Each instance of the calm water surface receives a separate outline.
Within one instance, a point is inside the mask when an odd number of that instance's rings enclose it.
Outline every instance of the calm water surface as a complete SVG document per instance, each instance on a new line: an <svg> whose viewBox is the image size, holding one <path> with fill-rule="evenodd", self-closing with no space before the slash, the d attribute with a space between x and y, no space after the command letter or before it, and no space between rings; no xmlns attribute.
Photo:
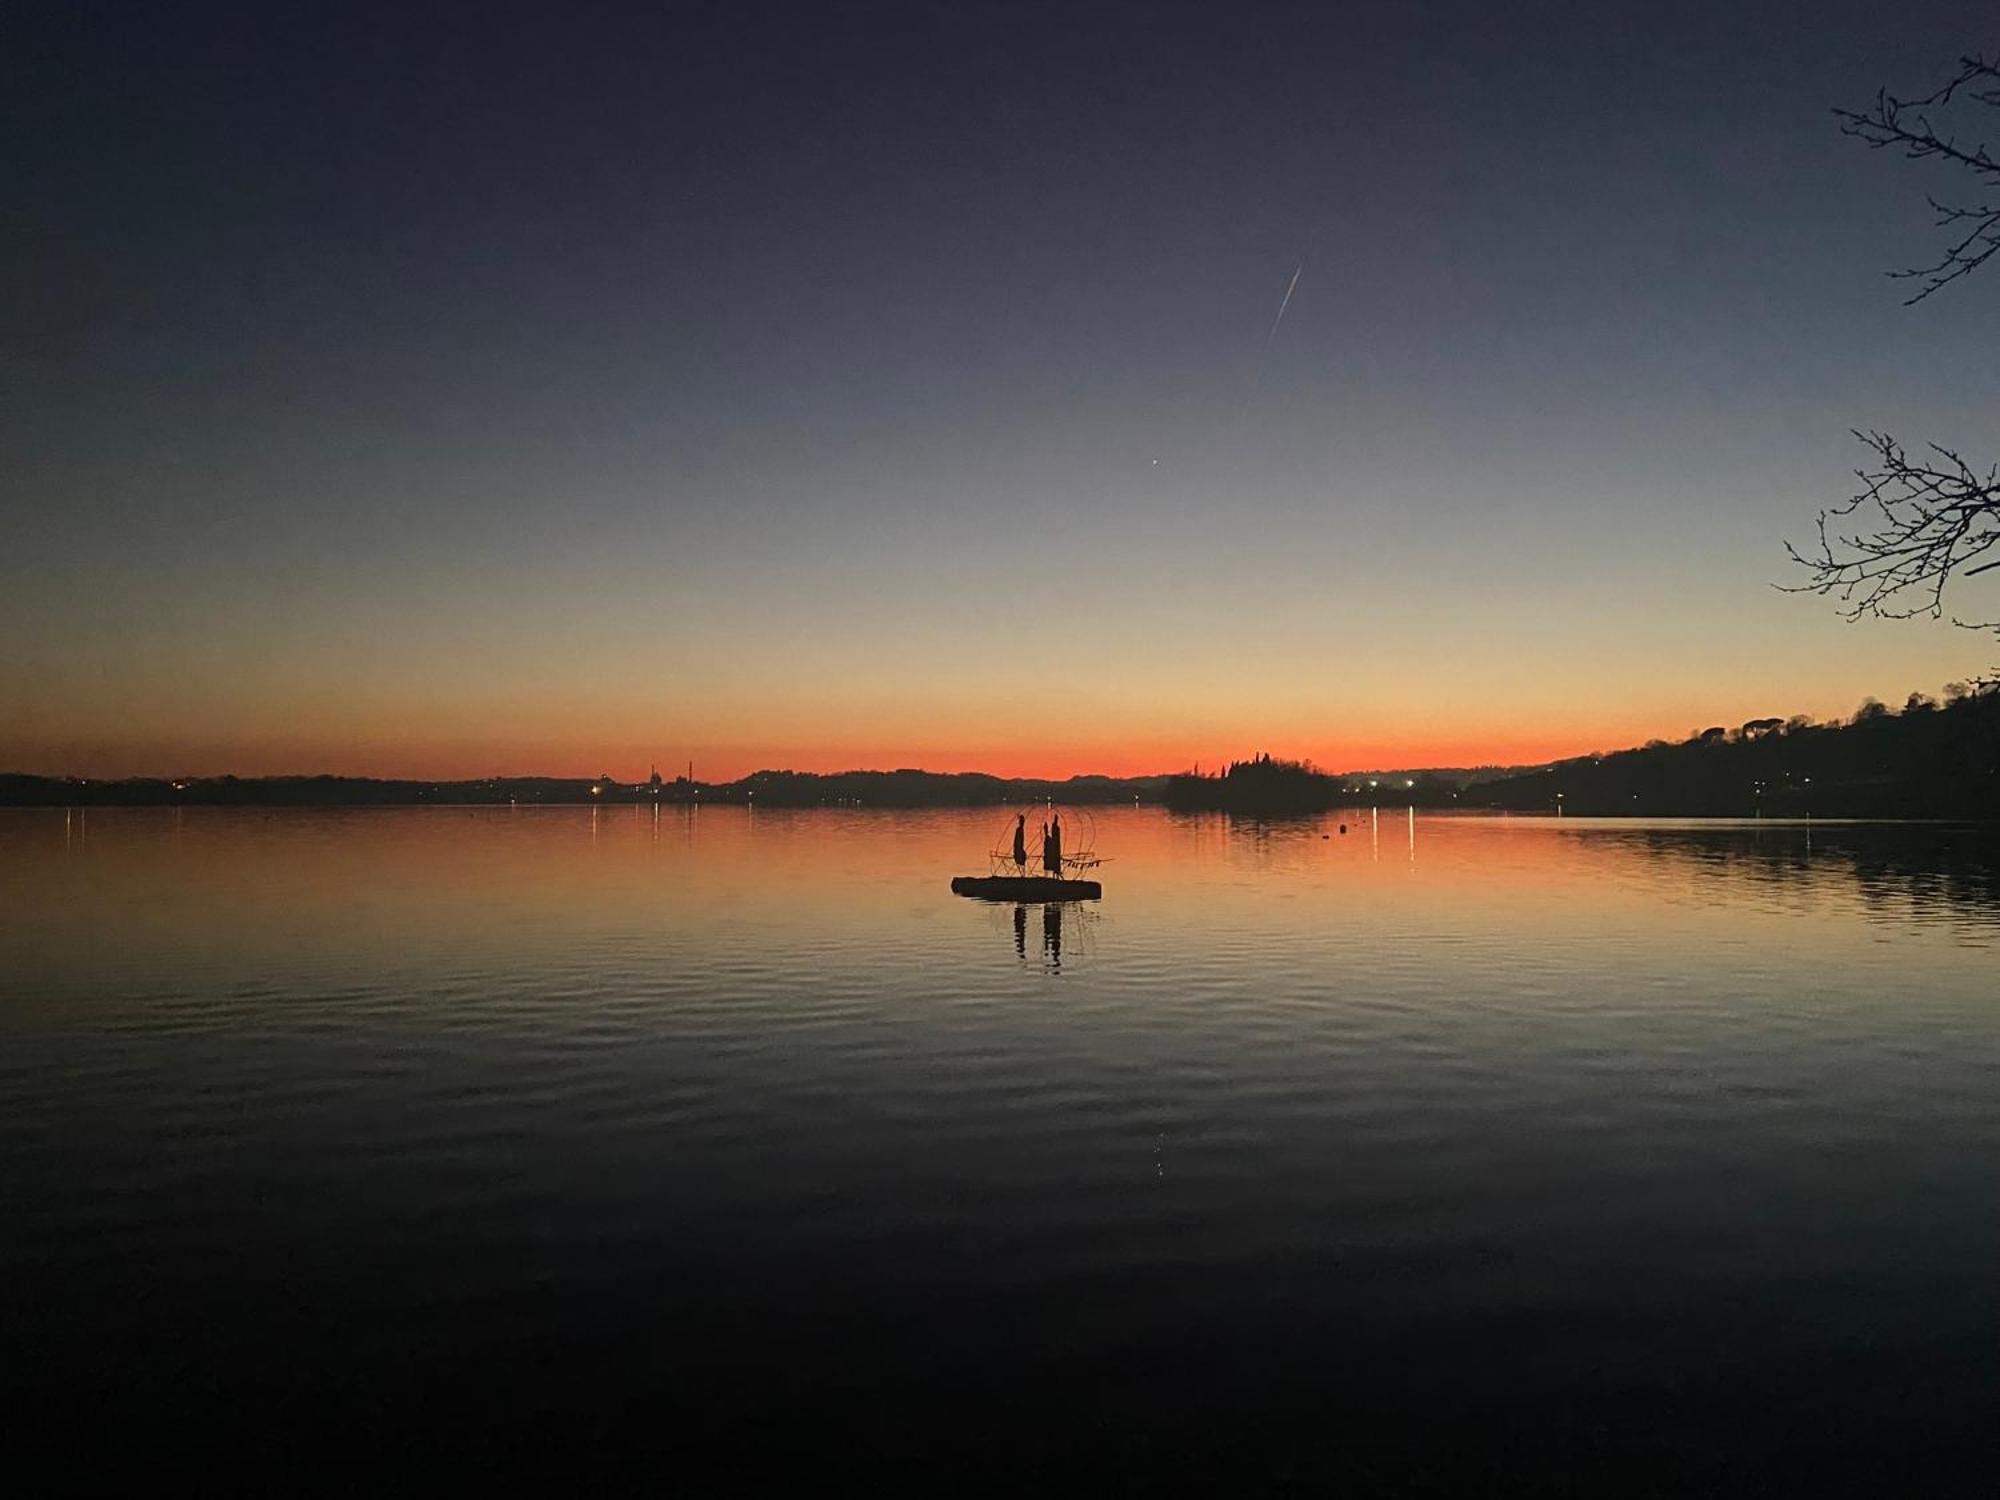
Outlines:
<svg viewBox="0 0 2000 1500"><path fill-rule="evenodd" d="M1900 1485L1989 1494L2000 1407L2000 886L1991 834L1947 828L1557 822L1354 813L1273 826L1131 808L1096 812L1106 899L1083 907L991 906L948 894L1002 832L997 813L617 809L0 812L0 1285L8 1408L29 1444L303 1487L448 1462L491 1479L542 1472L743 1489L806 1463L832 1488L896 1479L942 1486L1460 1491L1503 1484L1665 1493Z"/></svg>

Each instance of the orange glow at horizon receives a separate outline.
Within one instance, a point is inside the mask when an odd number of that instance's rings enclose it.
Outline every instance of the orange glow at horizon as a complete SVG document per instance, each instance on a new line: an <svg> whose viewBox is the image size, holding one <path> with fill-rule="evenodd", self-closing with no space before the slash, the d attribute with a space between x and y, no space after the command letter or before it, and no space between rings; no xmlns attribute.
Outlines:
<svg viewBox="0 0 2000 1500"><path fill-rule="evenodd" d="M990 748L891 741L805 746L642 744L628 740L544 740L481 745L450 741L257 738L239 744L172 742L152 746L132 741L72 742L52 759L0 743L0 772L97 777L330 775L398 779L470 780L488 777L592 777L607 773L623 782L643 781L654 767L669 781L692 767L697 781L724 783L764 770L818 773L915 769L944 774L984 773L1004 778L1062 780L1081 775L1136 777L1221 767L1259 754L1308 761L1329 772L1528 765L1635 746L1652 737L1677 738L1687 729L1642 724L1616 727L1401 738L1386 734L1333 741L1295 735L1210 736L1202 741L1139 738L1120 744L1000 744Z"/></svg>
<svg viewBox="0 0 2000 1500"><path fill-rule="evenodd" d="M808 565L711 556L684 577L658 561L593 559L588 574L442 575L417 609L407 594L358 621L343 582L260 630L212 628L206 606L189 608L157 632L62 616L89 592L72 587L43 602L31 648L0 664L0 771L62 776L342 775L464 780L500 775L644 778L651 767L721 783L761 770L919 769L1044 778L1164 774L1267 753L1339 772L1539 764L1776 716L1845 717L1869 694L1891 704L1983 669L1987 638L1934 621L1862 631L1746 580L1728 611L1691 608L1660 579L1548 566L1496 600L1444 566L1414 592L1401 572L1357 557L1338 570L1245 550L1168 590L1147 585L1148 570L1169 567L1164 541L1132 542L1109 564L1038 581L1054 593L1091 583L1091 615L1074 620L1052 606L996 626L961 611L1012 578L987 578L987 554L949 554L929 568L891 564L881 559Z"/></svg>
<svg viewBox="0 0 2000 1500"><path fill-rule="evenodd" d="M616 661L496 660L482 649L460 664L401 660L364 672L334 661L245 660L242 673L177 671L170 661L136 652L105 670L0 676L0 773L91 776L336 775L445 780L524 776L645 778L652 767L715 784L767 769L823 773L904 768L1062 780L1074 775L1143 776L1218 766L1265 752L1335 772L1524 765L1617 750L1773 715L1843 718L1869 693L1888 703L1977 671L1985 645L1964 631L1842 632L1837 660L1807 621L1795 640L1767 631L1757 651L1629 650L1614 636L1541 657L1506 643L1468 640L1455 651L1237 655L1221 646L1098 652L1084 668L1015 647L994 660L934 643L900 661L864 654L866 670L827 655L722 656L663 675L629 671Z"/></svg>

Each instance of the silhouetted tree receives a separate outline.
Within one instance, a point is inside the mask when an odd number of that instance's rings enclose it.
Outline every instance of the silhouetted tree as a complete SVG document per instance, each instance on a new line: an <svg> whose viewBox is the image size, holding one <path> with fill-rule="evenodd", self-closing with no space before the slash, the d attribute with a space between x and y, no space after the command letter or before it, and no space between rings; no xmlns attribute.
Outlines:
<svg viewBox="0 0 2000 1500"><path fill-rule="evenodd" d="M1934 442L1915 454L1887 432L1854 432L1873 455L1856 473L1862 487L1850 500L1819 514L1817 548L1803 552L1787 542L1791 559L1809 571L1809 581L1786 589L1838 598L1846 617L1943 617L1946 584L2000 567L2000 560L1976 561L2000 544L2000 466L1977 467L1954 449ZM1930 199L1938 223L1952 238L1935 262L1889 274L1919 284L1905 305L1916 303L1980 267L2000 249L2000 165L1982 141L1964 145L1953 127L1976 109L2000 111L2000 63L1975 54L1961 59L1957 73L1928 95L1907 101L1880 90L1872 109L1834 111L1843 131L1877 149L1895 149L1911 159L1937 161L1957 170L1968 201ZM1954 619L1958 625L2000 631L2000 621Z"/></svg>

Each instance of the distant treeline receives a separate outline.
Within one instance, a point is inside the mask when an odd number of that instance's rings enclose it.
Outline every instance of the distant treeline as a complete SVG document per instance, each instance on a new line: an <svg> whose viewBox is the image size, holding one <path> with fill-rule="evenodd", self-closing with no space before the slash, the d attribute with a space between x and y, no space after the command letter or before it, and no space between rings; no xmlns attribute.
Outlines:
<svg viewBox="0 0 2000 1500"><path fill-rule="evenodd" d="M995 805L1048 800L1071 804L1158 800L1166 777L1118 778L1083 776L1061 781L900 770L887 772L855 771L827 775L763 770L739 781L713 784L685 779L624 783L608 775L594 778L505 777L455 781L426 781L325 776L90 779L0 774L0 805L29 806L165 805L294 806L716 803L781 807L844 806L910 807Z"/></svg>
<svg viewBox="0 0 2000 1500"><path fill-rule="evenodd" d="M1678 742L1655 741L1637 749L1583 756L1526 772L1502 768L1335 774L1265 754L1213 773L1125 778L1082 776L1060 781L904 770L824 774L764 770L730 783L531 777L428 781L332 777L82 779L0 774L0 805L400 805L714 803L777 807L851 806L878 807L984 806L1053 800L1058 803L1164 802L1170 808L1273 817L1366 805L1479 808L1589 815L2000 818L2000 682L1949 685L1942 701L1916 693L1897 711L1869 699L1851 719L1835 723L1767 718L1701 730Z"/></svg>
<svg viewBox="0 0 2000 1500"><path fill-rule="evenodd" d="M1950 684L1943 701L1913 693L1899 712L1869 698L1851 719L1836 723L1769 718L1700 730L1679 743L1656 741L1638 749L1569 759L1542 770L1469 787L1463 801L1473 806L1586 815L2000 818L2000 682L1977 685Z"/></svg>
<svg viewBox="0 0 2000 1500"><path fill-rule="evenodd" d="M1188 773L1169 779L1162 800L1172 808L1222 810L1255 816L1279 816L1366 805L1479 808L1589 815L1695 816L2000 817L2000 684L1950 685L1942 702L1917 693L1897 712L1870 698L1851 719L1834 724L1772 717L1694 731L1682 742L1655 741L1637 749L1579 757L1526 772L1481 777L1476 773L1336 774L1264 754L1212 774Z"/></svg>
<svg viewBox="0 0 2000 1500"><path fill-rule="evenodd" d="M936 773L913 769L890 771L853 771L829 774L766 770L704 793L704 800L754 803L761 806L804 807L827 805L904 807L998 805L1045 801L1070 804L1159 801L1167 776L1123 778L1080 776L1061 781L997 777L982 773Z"/></svg>
<svg viewBox="0 0 2000 1500"><path fill-rule="evenodd" d="M560 803L591 802L605 795L600 781L571 778L496 778L467 781L426 781L325 776L88 779L13 775L0 775L0 805L94 806L99 805L212 805L251 806Z"/></svg>

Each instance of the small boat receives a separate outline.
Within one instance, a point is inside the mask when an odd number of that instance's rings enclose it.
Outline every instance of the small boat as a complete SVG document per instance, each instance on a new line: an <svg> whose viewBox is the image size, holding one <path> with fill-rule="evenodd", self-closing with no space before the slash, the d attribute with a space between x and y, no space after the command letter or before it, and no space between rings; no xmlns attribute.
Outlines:
<svg viewBox="0 0 2000 1500"><path fill-rule="evenodd" d="M989 872L983 876L961 876L951 879L951 891L962 896L1002 902L1036 902L1094 900L1102 898L1102 885L1088 874L1104 862L1094 853L1094 821L1087 812L1047 804L1010 812L1003 830L989 850ZM1030 834L1025 827L1030 813L1041 819L1041 828ZM1056 837L1052 844L1044 840L1052 828Z"/></svg>
<svg viewBox="0 0 2000 1500"><path fill-rule="evenodd" d="M1095 880L1057 877L1045 875L954 876L950 887L955 894L990 900L1012 902L1035 902L1100 899L1102 895L1102 884Z"/></svg>

